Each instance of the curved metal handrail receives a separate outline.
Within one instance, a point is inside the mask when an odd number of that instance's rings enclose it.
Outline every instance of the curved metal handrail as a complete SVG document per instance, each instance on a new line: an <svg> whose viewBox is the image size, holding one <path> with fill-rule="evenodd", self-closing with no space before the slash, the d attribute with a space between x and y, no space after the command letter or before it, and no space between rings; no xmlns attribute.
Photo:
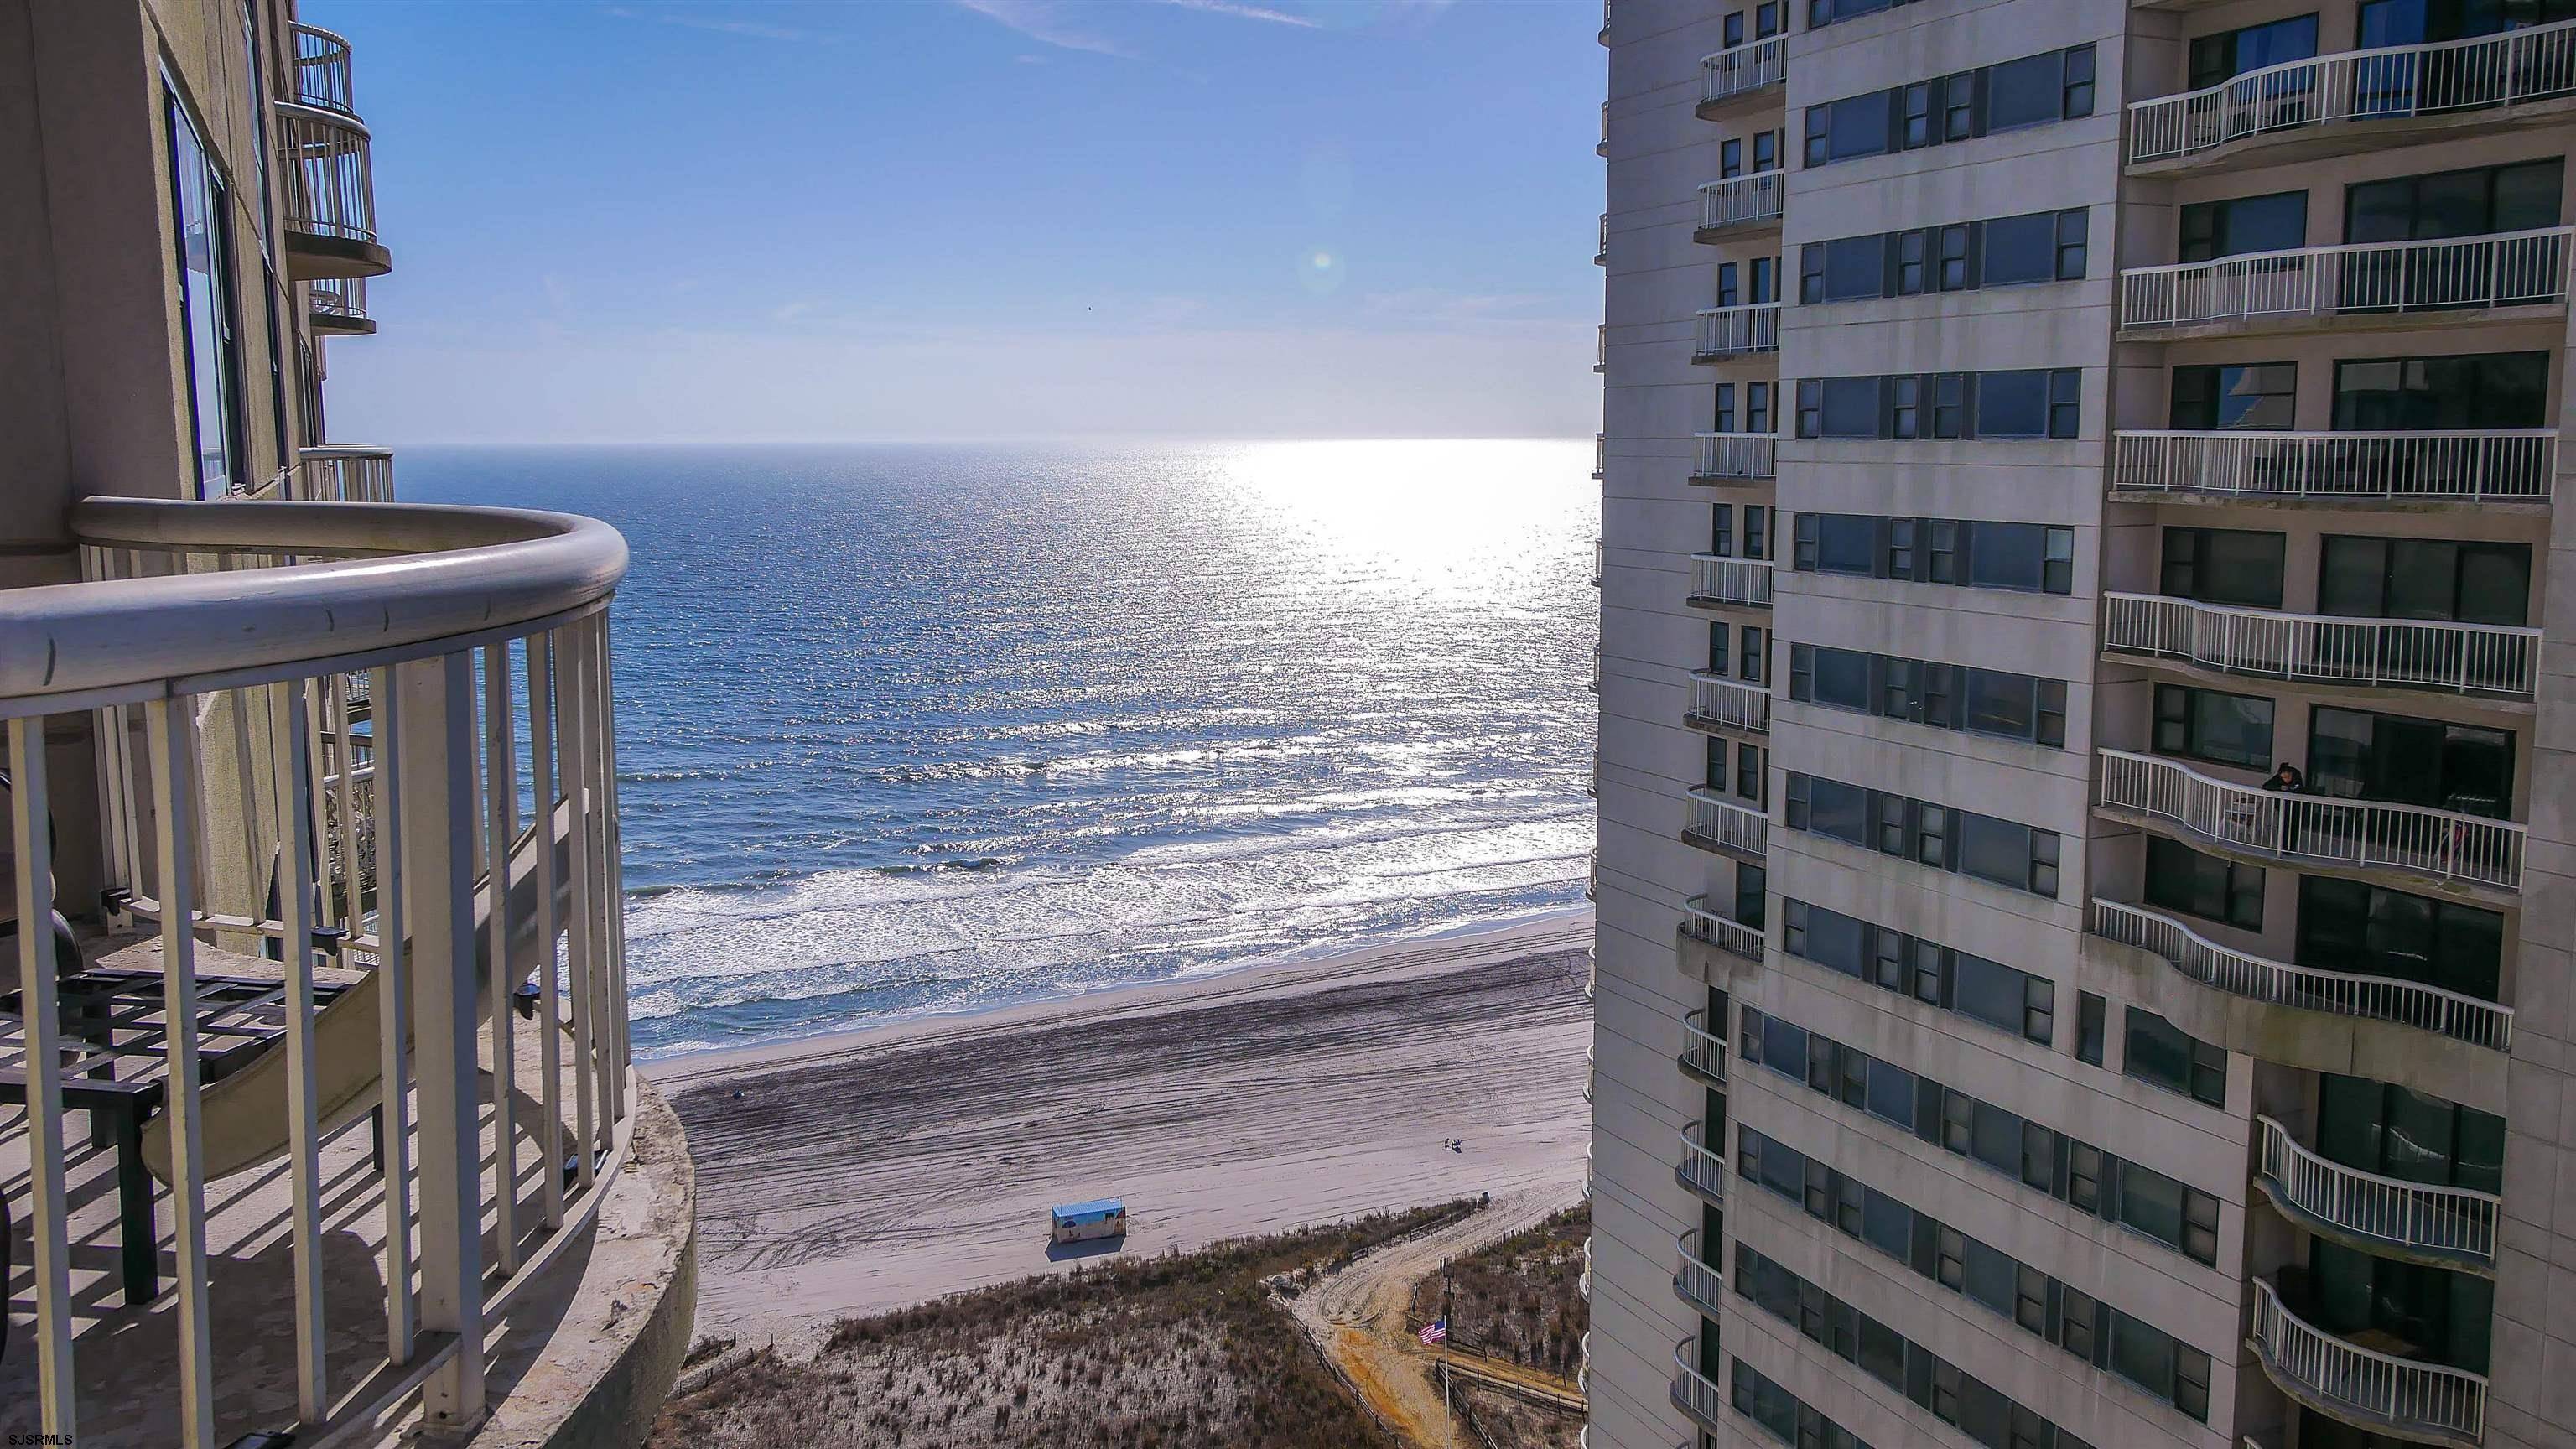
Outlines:
<svg viewBox="0 0 2576 1449"><path fill-rule="evenodd" d="M1705 1261L1696 1249L1699 1228L1686 1229L1679 1237L1679 1260L1674 1280L1675 1291L1683 1300L1713 1316L1719 1313L1724 1300L1724 1275L1719 1269Z"/></svg>
<svg viewBox="0 0 2576 1449"><path fill-rule="evenodd" d="M2315 1326L2288 1309L2272 1281L2254 1279L2255 1302L2250 1340L2259 1362L2272 1377L2299 1396L2337 1405L2413 1437L2429 1432L2475 1441L2482 1437L2489 1380L2484 1375L2431 1362L2409 1360L2351 1342Z"/></svg>
<svg viewBox="0 0 2576 1449"><path fill-rule="evenodd" d="M2260 1175L2277 1195L2303 1213L2353 1235L2403 1249L2455 1256L2493 1264L2501 1200L2497 1194L2396 1178L2335 1162L2297 1142L2284 1123L2258 1114Z"/></svg>
<svg viewBox="0 0 2576 1449"><path fill-rule="evenodd" d="M110 548L340 556L329 562L0 590L0 717L56 711L68 693L96 692L95 703L155 697L176 680L292 664L301 667L531 623L599 603L611 594L627 568L627 546L615 529L596 520L540 511L433 505L168 500L105 497L80 500L69 509L69 529L79 543Z"/></svg>

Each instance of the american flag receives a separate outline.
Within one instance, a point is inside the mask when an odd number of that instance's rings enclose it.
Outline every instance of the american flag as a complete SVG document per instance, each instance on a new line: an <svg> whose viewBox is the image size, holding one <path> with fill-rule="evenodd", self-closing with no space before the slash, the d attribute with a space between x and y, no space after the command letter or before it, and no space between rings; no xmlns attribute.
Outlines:
<svg viewBox="0 0 2576 1449"><path fill-rule="evenodd" d="M1432 1345L1444 1342L1447 1336L1446 1317L1434 1321L1421 1329L1418 1336L1424 1345Z"/></svg>

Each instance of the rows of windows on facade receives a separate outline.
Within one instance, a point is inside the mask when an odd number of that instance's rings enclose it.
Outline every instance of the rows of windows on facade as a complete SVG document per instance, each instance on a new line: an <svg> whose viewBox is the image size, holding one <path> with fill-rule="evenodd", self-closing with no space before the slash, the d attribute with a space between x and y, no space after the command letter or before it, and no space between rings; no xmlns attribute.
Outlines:
<svg viewBox="0 0 2576 1449"><path fill-rule="evenodd" d="M311 344L290 322L296 298L282 275L268 218L273 217L271 162L266 146L252 145L249 158L228 163L204 138L222 130L203 121L175 77L164 74L164 114L171 165L174 265L181 308L195 489L201 499L251 491L265 481L252 476L250 390L263 387L272 454L282 468L294 458L296 444L312 445L322 440L319 364ZM256 51L256 23L245 23L246 63L254 136L268 131L264 71ZM246 254L258 276L259 297L245 300L237 283ZM246 310L262 333L256 339L245 331ZM286 396L292 384L301 408L291 413ZM290 439L290 417L301 417L300 436Z"/></svg>

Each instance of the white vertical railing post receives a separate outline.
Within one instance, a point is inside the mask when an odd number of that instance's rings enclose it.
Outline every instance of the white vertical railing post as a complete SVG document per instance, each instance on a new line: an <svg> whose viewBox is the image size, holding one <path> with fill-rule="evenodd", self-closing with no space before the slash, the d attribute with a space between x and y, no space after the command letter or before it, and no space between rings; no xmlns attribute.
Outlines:
<svg viewBox="0 0 2576 1449"><path fill-rule="evenodd" d="M607 866L605 887L608 918L607 946L611 977L613 1059L619 1117L626 1113L626 1073L632 1063L623 914L622 851L618 797L613 641L608 610L604 606L598 614L602 772L604 804L603 845Z"/></svg>
<svg viewBox="0 0 2576 1449"><path fill-rule="evenodd" d="M43 716L8 721L16 900L19 906L18 953L27 1078L24 1105L31 1149L30 1186L38 1398L41 1424L51 1443L74 1444L77 1434L62 1098L60 1017L52 933L53 875Z"/></svg>
<svg viewBox="0 0 2576 1449"><path fill-rule="evenodd" d="M412 1127L407 1061L412 1032L412 992L406 910L404 781L397 676L391 668L378 668L369 674L376 819L377 948L375 966L379 1016L379 1069L382 1082L377 1132L383 1145L380 1174L386 1237L385 1261L387 1358L395 1364L408 1363L413 1353L417 1324L413 1280L415 1257L410 1199L413 1180Z"/></svg>
<svg viewBox="0 0 2576 1449"><path fill-rule="evenodd" d="M420 1205L420 1326L454 1336L453 1354L424 1384L425 1414L433 1428L452 1432L473 1426L485 1413L479 1132L477 1119L474 943L474 721L471 658L461 652L397 666L397 699L377 703L401 711L401 777L406 792L403 845L415 993Z"/></svg>
<svg viewBox="0 0 2576 1449"><path fill-rule="evenodd" d="M495 1152L495 1229L496 1267L505 1277L518 1271L519 1255L516 1207L516 1152L513 1099L516 1087L512 1018L515 977L511 964L510 858L515 826L516 790L508 644L504 642L482 650L485 861L488 881L486 1017L492 1062L490 1084ZM540 849L551 849L551 837L541 832L536 838Z"/></svg>
<svg viewBox="0 0 2576 1449"><path fill-rule="evenodd" d="M276 877L285 996L284 1046L288 1120L295 1320L295 1365L300 1419L306 1423L321 1423L328 1403L321 1252L318 1084L314 1076L313 839L306 831L312 797L311 759L305 747L305 681L293 679L268 686L270 751L275 764Z"/></svg>
<svg viewBox="0 0 2576 1449"><path fill-rule="evenodd" d="M590 701L584 687L584 634L577 625L568 625L558 630L555 657L559 767L568 821L569 906L566 919L566 972L573 1030L577 1183L586 1192L594 1184L597 1105L594 1088L592 1037L595 1024L592 1006L594 888L590 853L587 848L590 803L587 797Z"/></svg>
<svg viewBox="0 0 2576 1449"><path fill-rule="evenodd" d="M152 795L160 807L155 867L160 911L159 934L163 960L163 1007L167 1060L164 1105L169 1131L182 1446L186 1449L213 1449L214 1437L209 1265L205 1221L203 1156L199 1098L198 1017L194 945L196 855L194 838L186 827L194 812L170 808L169 802L196 798L197 788L186 738L191 727L187 700L167 697L144 704ZM121 721L121 710L109 709L102 716Z"/></svg>
<svg viewBox="0 0 2576 1449"><path fill-rule="evenodd" d="M552 630L529 635L525 647L530 726L532 796L535 812L536 955L539 997L541 1185L544 1219L549 1228L560 1229L564 1223L563 1150L561 1114L561 1024L560 967L554 938L560 917L557 904L559 876L554 840L557 815Z"/></svg>

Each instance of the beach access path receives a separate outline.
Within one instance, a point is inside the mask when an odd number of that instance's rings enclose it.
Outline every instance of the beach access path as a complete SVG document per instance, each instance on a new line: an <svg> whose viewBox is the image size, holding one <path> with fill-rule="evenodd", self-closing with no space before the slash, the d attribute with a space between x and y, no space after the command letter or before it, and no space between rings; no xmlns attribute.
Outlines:
<svg viewBox="0 0 2576 1449"><path fill-rule="evenodd" d="M1591 917L1576 911L1502 930L1417 941L966 1017L937 1018L757 1051L683 1057L647 1068L680 1111L698 1167L699 1332L800 1350L835 1322L1084 1261L1092 1252L1049 1252L1045 1208L1054 1203L1123 1196L1133 1224L1119 1251L1148 1254L1484 1193L1571 1202L1580 1184L1590 1113L1581 1095L1591 1006L1582 994Z"/></svg>

